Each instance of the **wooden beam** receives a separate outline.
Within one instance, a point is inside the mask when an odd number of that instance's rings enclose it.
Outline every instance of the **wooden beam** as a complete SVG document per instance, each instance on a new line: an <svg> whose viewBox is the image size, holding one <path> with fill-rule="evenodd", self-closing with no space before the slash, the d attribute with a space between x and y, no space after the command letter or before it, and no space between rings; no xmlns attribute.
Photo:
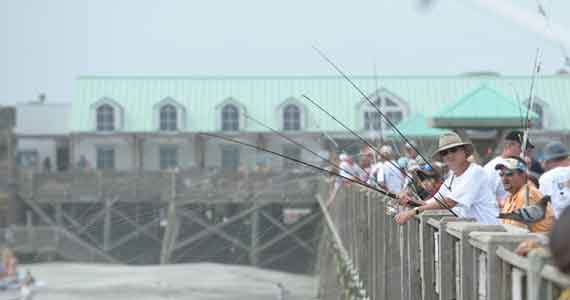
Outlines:
<svg viewBox="0 0 570 300"><path fill-rule="evenodd" d="M298 243L297 245L291 247L285 251L279 253L270 257L259 264L259 267L265 267L278 260L289 255L299 247ZM318 234L308 242L313 242L319 239L320 239L320 235Z"/></svg>
<svg viewBox="0 0 570 300"><path fill-rule="evenodd" d="M77 228L81 228L82 226L79 222L75 220L70 216L66 214L66 213L62 211L62 218L68 221L69 223ZM96 245L100 243L100 241L95 238L91 233L87 232L85 232L84 235L91 240L92 243Z"/></svg>
<svg viewBox="0 0 570 300"><path fill-rule="evenodd" d="M238 239L234 238L228 234L224 232L221 228L225 227L229 222L220 223L215 225L211 225L192 212L184 211L179 211L178 213L190 219L190 221L197 223L205 228L203 230L195 235L201 235L202 233L209 232L203 237L210 235L216 235L229 242L238 246L243 249L247 251L251 251L251 248ZM174 248L178 250L178 247Z"/></svg>
<svg viewBox="0 0 570 300"><path fill-rule="evenodd" d="M177 228L178 226L176 198L176 173L171 171L170 176L170 194L169 203L167 211L167 222L165 232L163 237L160 260L160 264L165 264L169 263L173 249L172 245L175 244L177 237L178 232Z"/></svg>
<svg viewBox="0 0 570 300"><path fill-rule="evenodd" d="M133 227L138 228L142 226L146 226L146 224L141 224L132 219L121 212L117 209L115 209L111 211L111 213L116 215L123 219L128 223L132 225ZM160 237L159 237L145 229L141 232L143 233L150 238L156 241L161 242ZM151 221L152 222L155 220Z"/></svg>
<svg viewBox="0 0 570 300"><path fill-rule="evenodd" d="M185 240L177 244L174 250L177 250L189 245L198 240L202 238L210 235L214 232L219 232L220 229L231 224L232 223L246 216L258 208L259 207L253 206L230 218L224 222L212 226L208 224L206 228L200 232ZM247 251L249 251L249 247L245 246L240 242L242 245L236 244L243 248ZM186 212L179 211L179 214L186 214Z"/></svg>
<svg viewBox="0 0 570 300"><path fill-rule="evenodd" d="M278 227L281 231L292 237L298 244L309 252L314 254L314 249L301 239L294 233L290 232L290 230L278 221L276 220L270 215L263 211L261 211L261 214L269 221L274 225Z"/></svg>
<svg viewBox="0 0 570 300"><path fill-rule="evenodd" d="M259 242L259 224L260 214L261 210L259 208L252 212L251 217L251 230L250 247L249 256L250 264L254 266L258 266L259 251L258 253L257 249ZM254 206L258 206L256 203Z"/></svg>
<svg viewBox="0 0 570 300"><path fill-rule="evenodd" d="M134 231L122 237L111 245L107 251L110 251L119 247L131 240L141 233L145 231L150 227L156 225L160 223L160 217L156 218L150 222L139 227Z"/></svg>
<svg viewBox="0 0 570 300"><path fill-rule="evenodd" d="M109 198L106 198L103 210L104 212L103 234L103 250L107 252L110 247L111 239L111 235L112 217L111 212L112 204Z"/></svg>
<svg viewBox="0 0 570 300"><path fill-rule="evenodd" d="M318 217L320 217L320 213L316 213L311 216L303 220L296 224L287 232L285 232L275 237L260 247L259 250L260 252L270 247L280 241L286 237L291 233L295 232L301 228L305 225L311 222L317 218Z"/></svg>

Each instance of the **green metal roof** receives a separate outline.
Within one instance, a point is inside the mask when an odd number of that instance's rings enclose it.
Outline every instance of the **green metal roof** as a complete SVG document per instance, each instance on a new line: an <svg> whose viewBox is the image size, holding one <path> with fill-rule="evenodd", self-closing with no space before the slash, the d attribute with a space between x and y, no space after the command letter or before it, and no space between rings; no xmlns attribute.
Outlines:
<svg viewBox="0 0 570 300"><path fill-rule="evenodd" d="M434 119L478 119L482 120L491 119L515 119L520 120L526 117L527 109L511 98L506 96L494 89L483 85L455 101L448 104L438 112L431 117ZM539 118L536 114L531 112L529 117L533 119Z"/></svg>
<svg viewBox="0 0 570 300"><path fill-rule="evenodd" d="M363 117L359 110L359 104L363 101L362 96L341 77L328 76L242 77L220 76L88 76L77 79L72 106L72 114L70 127L72 132L88 132L93 130L90 105L103 98L111 99L122 106L124 113L123 132L138 132L155 131L153 120L154 116L153 106L168 97L186 108L185 131L216 131L218 118L216 106L230 98L242 104L250 115L275 128L280 128L277 106L292 98L304 104L307 114L306 131L344 132L343 128L302 98L303 93L310 96L340 120L356 130L363 130ZM515 98L515 93L527 99L531 80L528 76L491 77L435 76L391 77L353 76L353 80L362 90L371 95L378 90L386 90L406 103L410 116L419 112L429 117L484 84L490 89ZM570 129L570 104L570 76L543 76L537 82L535 92L538 102L544 105L545 115L549 119L547 129ZM243 131L263 132L268 130L248 121Z"/></svg>
<svg viewBox="0 0 570 300"><path fill-rule="evenodd" d="M423 115L418 113L404 120L398 124L398 128L405 136L410 137L436 137L449 130L443 130L438 128L434 128L430 126L430 120ZM400 137L394 130L390 130L384 135L387 137Z"/></svg>

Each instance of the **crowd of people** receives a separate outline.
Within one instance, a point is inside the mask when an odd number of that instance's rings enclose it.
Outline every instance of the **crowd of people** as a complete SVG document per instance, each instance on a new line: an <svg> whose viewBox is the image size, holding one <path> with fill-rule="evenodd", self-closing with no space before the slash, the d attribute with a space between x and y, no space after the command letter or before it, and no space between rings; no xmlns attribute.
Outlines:
<svg viewBox="0 0 570 300"><path fill-rule="evenodd" d="M446 133L440 136L437 150L429 157L430 161L418 154L416 144L412 141L408 142L401 151L402 155L398 157L391 145L382 145L379 150L367 149L358 163L349 154L340 154L339 173L341 177L337 178L336 185L351 184L347 178L360 181L396 195L401 205L410 208L399 213L394 220L401 225L423 211L435 209L449 209L454 215L465 218L472 218L483 224L507 224L527 228L533 232L549 232L555 220L570 203L570 152L561 142L551 142L544 147L541 161L530 155L535 148L529 138L524 138L522 131L512 131L507 134L502 142L503 147L500 155L492 159L484 165L480 165L473 160L474 148L471 142L462 140L460 136L452 132ZM546 207L545 217L540 221L529 224L513 219L498 217L531 205L537 205L546 195L551 204Z"/></svg>
<svg viewBox="0 0 570 300"><path fill-rule="evenodd" d="M418 154L414 142L408 143L401 158L396 157L391 146L383 145L377 153L370 153L376 162L365 167L360 167L349 155L341 155L341 175L367 183L396 195L399 204L406 208L395 216L395 223L403 224L415 216L427 210L440 209L449 209L456 217L471 218L482 224L508 224L525 228L532 232L549 233L549 243L542 246L549 248L556 265L561 272L570 275L570 241L567 237L567 233L570 228L570 152L565 145L557 141L550 142L543 148L540 161L531 155L536 146L519 131L512 131L506 135L502 143L503 147L500 155L481 166L473 158L474 147L470 142L463 140L456 133L450 132L440 136L437 150L431 155L429 163ZM526 255L530 249L541 246L534 239L521 244L517 250L520 255ZM543 204L543 211L538 219L532 219L530 215L521 212L530 207L540 208ZM337 181L337 186L347 181L340 177ZM566 291L568 299L570 299L570 291Z"/></svg>

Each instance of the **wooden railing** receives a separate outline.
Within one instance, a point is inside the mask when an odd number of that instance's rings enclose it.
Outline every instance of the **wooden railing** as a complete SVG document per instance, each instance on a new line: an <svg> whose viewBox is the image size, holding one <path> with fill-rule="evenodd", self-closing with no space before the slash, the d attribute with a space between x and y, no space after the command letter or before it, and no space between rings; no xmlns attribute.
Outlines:
<svg viewBox="0 0 570 300"><path fill-rule="evenodd" d="M295 174L286 172L278 173L211 173L196 171L157 171L123 172L93 170L56 173L45 173L21 172L18 181L18 193L20 197L38 202L101 202L106 198L113 198L125 202L168 202L174 197L181 201L188 199L195 201L233 201L238 202L251 196L259 196L263 194L266 199L276 198L280 200L285 197L294 201L303 201L313 194L321 177L314 173Z"/></svg>
<svg viewBox="0 0 570 300"><path fill-rule="evenodd" d="M527 238L546 239L543 235L530 233L526 230L508 225L484 225L469 219L457 218L442 210L425 212L401 226L394 223L393 217L400 208L390 199L353 188L344 188L338 192L333 202L327 207L347 254L344 259L326 232L320 255L320 299L430 299L502 299L556 299L564 289L570 287L570 277L558 272L544 252L531 252L528 257L517 256L513 251L519 243Z"/></svg>

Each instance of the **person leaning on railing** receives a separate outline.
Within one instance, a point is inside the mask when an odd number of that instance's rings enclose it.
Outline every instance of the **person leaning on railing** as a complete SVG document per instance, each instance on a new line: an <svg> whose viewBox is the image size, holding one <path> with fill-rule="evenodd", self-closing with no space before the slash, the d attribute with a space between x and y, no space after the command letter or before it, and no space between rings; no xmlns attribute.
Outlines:
<svg viewBox="0 0 570 300"><path fill-rule="evenodd" d="M555 220L552 230L550 233L547 245L543 244L544 241L536 238L530 238L522 242L515 251L519 256L526 256L531 251L541 248L548 247L554 264L559 271L564 274L570 276L570 238L568 234L570 230L570 207L566 207L560 215L558 219ZM570 300L570 286L560 294L562 295L557 299L562 300Z"/></svg>
<svg viewBox="0 0 570 300"><path fill-rule="evenodd" d="M450 132L441 135L439 139L439 147L433 156L437 159L441 158L450 170L450 175L441 186L435 196L428 200L421 206L400 213L395 217L395 221L399 224L403 224L416 215L426 210L440 209L445 208L439 203L441 202L454 211L459 217L474 218L477 222L485 224L500 224L498 217L499 212L498 205L489 185L486 174L482 167L474 163L469 162L468 158L473 152L473 146L471 143L462 141L456 133Z"/></svg>
<svg viewBox="0 0 570 300"><path fill-rule="evenodd" d="M543 197L542 193L533 186L528 184L528 173L529 169L525 161L519 157L515 156L510 156L496 162L494 169L498 172L502 184L507 194L503 201L502 213L510 213L525 206L525 199L528 190L528 203L535 206ZM551 206L547 206L545 218L542 220L533 224L528 227L531 232L550 232L554 218L554 212ZM509 219L503 219L501 223L526 228L523 223Z"/></svg>

